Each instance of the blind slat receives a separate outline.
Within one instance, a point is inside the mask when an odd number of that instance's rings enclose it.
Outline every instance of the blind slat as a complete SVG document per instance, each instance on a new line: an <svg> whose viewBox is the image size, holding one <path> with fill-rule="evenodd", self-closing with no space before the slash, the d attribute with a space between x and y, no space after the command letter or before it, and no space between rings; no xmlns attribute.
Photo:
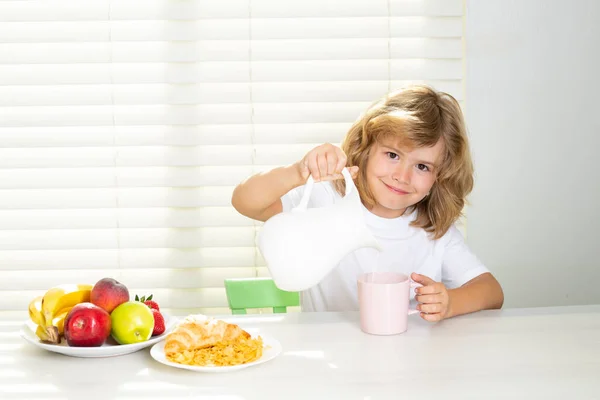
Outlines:
<svg viewBox="0 0 600 400"><path fill-rule="evenodd" d="M108 208L115 207L118 191L114 188L104 188L102 189L50 189L42 190L38 189L22 190L0 190L0 213L7 212L4 210L27 209L57 209Z"/></svg>
<svg viewBox="0 0 600 400"><path fill-rule="evenodd" d="M116 145L127 146L136 145L140 146L149 145L208 145L251 144L251 124L235 124L217 125L207 124L194 126L170 126L164 125L150 126L146 125L134 126L71 126L53 127L49 126L31 127L0 127L0 144L4 147L74 147L111 146Z"/></svg>
<svg viewBox="0 0 600 400"><path fill-rule="evenodd" d="M201 305L206 308L217 307L227 307L228 305L225 290L222 288L212 288L182 289L174 290L162 288L147 288L131 285L128 291L135 293L152 293L157 300L160 299L160 304L166 308L189 308L193 305ZM0 290L0 310L27 310L27 306L30 301L37 296L45 294L45 290L36 290L6 291Z"/></svg>
<svg viewBox="0 0 600 400"><path fill-rule="evenodd" d="M254 103L293 102L344 102L369 101L386 93L390 85L388 81L320 82L291 82L213 83L182 85L154 84L142 85L86 85L0 86L0 106L10 107L71 106L109 105L150 105L165 104L174 105L250 103L250 98ZM463 100L459 81L438 82L438 86L442 91L446 85L455 93L458 100ZM392 83L391 87L400 87L407 82ZM113 129L105 129L112 137ZM0 136L4 129L0 128ZM94 127L88 130L98 129Z"/></svg>
<svg viewBox="0 0 600 400"><path fill-rule="evenodd" d="M303 17L365 17L394 15L411 16L462 16L462 0L391 0L388 4L388 0L375 0L366 2L358 0L347 1L343 0L308 0L291 4L275 0L252 0L252 15L259 18L266 17L270 18Z"/></svg>
<svg viewBox="0 0 600 400"><path fill-rule="evenodd" d="M251 12L254 17L261 18L285 18L294 17L298 18L323 17L335 16L338 17L363 17L388 16L388 0L372 0L367 2L354 0L347 1L337 0L306 0L302 2L297 2L287 3L274 0L258 0L251 2Z"/></svg>
<svg viewBox="0 0 600 400"><path fill-rule="evenodd" d="M271 162L287 161L299 158L317 144L282 145L232 146L140 147L106 148L101 147L91 148L52 148L0 149L0 168L38 168L47 167L51 168L72 167L113 167L115 164L120 167L155 166L168 166L179 167L253 165L253 159L260 164ZM291 158L281 152L294 154Z"/></svg>
<svg viewBox="0 0 600 400"><path fill-rule="evenodd" d="M0 230L10 230L21 231L25 230L90 229L117 228L121 229L134 228L185 228L253 226L253 222L249 219L240 215L231 207L206 207L190 209L161 208L89 209L17 210L0 210Z"/></svg>
<svg viewBox="0 0 600 400"><path fill-rule="evenodd" d="M451 37L461 38L462 34L462 17L435 18L413 17L392 17L390 20L390 33L391 37Z"/></svg>
<svg viewBox="0 0 600 400"><path fill-rule="evenodd" d="M75 22L69 21L23 21L21 22L2 22L0 25L0 43L29 43L44 42L48 43L57 42L95 42L110 41L111 37L110 33L111 27L111 21L91 21L83 22L79 21ZM0 21L4 17L0 15ZM3 8L0 3L0 10Z"/></svg>
<svg viewBox="0 0 600 400"><path fill-rule="evenodd" d="M225 249L218 247L208 247L188 249L169 248L119 249L90 249L42 250L38 249L22 250L0 250L0 270L5 271L86 269L95 270L140 269L144 270L166 268L184 269L189 268L245 268L249 266L265 266L264 260L254 247L239 247L231 246Z"/></svg>
<svg viewBox="0 0 600 400"><path fill-rule="evenodd" d="M423 0L419 1L409 0L390 0L390 13L394 16L447 16L463 16L463 0Z"/></svg>
<svg viewBox="0 0 600 400"><path fill-rule="evenodd" d="M250 14L250 0L230 0L223 2L208 0L177 1L177 2L165 0L120 0L117 2L112 1L111 8L111 17L116 20L154 20L158 19L173 20L209 19L216 18L222 19L227 18L248 18Z"/></svg>
<svg viewBox="0 0 600 400"><path fill-rule="evenodd" d="M75 43L0 43L0 64L66 64L89 63L131 63L162 62L249 61L250 44L247 40L242 41L209 41L187 42L141 42L125 43L121 42Z"/></svg>
<svg viewBox="0 0 600 400"><path fill-rule="evenodd" d="M216 18L245 18L249 16L248 0L229 0L225 2L215 2L211 0L194 0L183 2L175 2L167 0L121 0L117 1L103 0L88 0L83 4L78 4L68 0L30 0L26 2L10 1L0 2L0 21L88 21L114 19L134 20L175 19Z"/></svg>
<svg viewBox="0 0 600 400"><path fill-rule="evenodd" d="M203 62L178 64L159 63L81 64L72 64L68 65L50 64L0 65L0 85L52 85L75 84L109 84L170 83L179 84L202 82L247 82L250 78L248 62Z"/></svg>
<svg viewBox="0 0 600 400"><path fill-rule="evenodd" d="M35 0L31 1L0 1L0 21L31 21L92 20L109 20L110 0L90 0L85 3L73 3L68 0Z"/></svg>
<svg viewBox="0 0 600 400"><path fill-rule="evenodd" d="M135 48L143 42L153 42L150 48L156 51L164 47L173 50L180 46L197 46L196 41L220 41L227 46L226 41L246 41L252 38L246 45L254 49L268 40L298 39L309 42L313 39L382 39L402 37L460 37L462 33L460 15L454 18L414 17L391 17L360 18L360 24L353 18L280 18L270 19L253 18L251 23L246 19L231 19L192 21L99 21L73 22L4 22L0 28L0 43L18 43L19 46L11 45L6 47L34 54L32 50L44 44L50 50L66 53L68 49L76 50L98 48L110 53L112 49ZM77 56L85 60L81 54Z"/></svg>
<svg viewBox="0 0 600 400"><path fill-rule="evenodd" d="M124 208L157 207L203 207L226 206L230 205L233 186L226 186L218 187L204 186L200 188L113 188L91 189L40 189L18 190L0 190L0 210L28 209L90 209L119 207Z"/></svg>
<svg viewBox="0 0 600 400"><path fill-rule="evenodd" d="M393 69L399 71L390 78L396 80L419 80L436 79L445 80L462 78L461 60L424 59L402 60L381 60L344 60L316 61L291 61L253 62L253 79L258 82L281 81L348 81L383 80L387 81L390 77L388 67L390 62Z"/></svg>
<svg viewBox="0 0 600 400"><path fill-rule="evenodd" d="M6 86L0 87L0 106L31 106L106 105L114 104L118 105L163 104L182 105L220 103L250 103L251 86L247 83L208 83L197 85L166 85L162 84L144 85L86 85Z"/></svg>
<svg viewBox="0 0 600 400"><path fill-rule="evenodd" d="M392 59L409 58L460 58L462 51L462 43L460 39L448 39L398 38L392 39L382 38L380 39L340 39L336 40L328 39L318 39L314 41L300 40L285 40L257 42L252 48L252 60L260 61L267 60L332 60L363 59L368 58L373 59L394 58Z"/></svg>
<svg viewBox="0 0 600 400"><path fill-rule="evenodd" d="M389 60L376 60L264 61L251 62L254 82L335 81L373 81L389 79L388 66ZM129 83L133 84L150 83L193 83L206 81L233 82L249 82L249 63L233 63L217 63L203 64L192 63L180 65L154 64L131 65L115 64L112 70L114 83ZM28 84L32 85L93 84L111 84L111 70L105 64L84 66L74 64L66 70L62 65L24 65L14 66L0 65L0 85ZM403 75L391 76L392 80L447 80L462 79L461 60L427 59L392 60L391 65L404 66ZM221 75L218 68L222 68Z"/></svg>
<svg viewBox="0 0 600 400"><path fill-rule="evenodd" d="M0 43L71 42L166 41L215 40L234 40L249 39L250 35L249 30L250 24L249 20L239 19L219 19L215 20L189 21L163 21L159 20L139 21L132 20L122 21L59 21L11 22L5 22L0 25Z"/></svg>
<svg viewBox="0 0 600 400"><path fill-rule="evenodd" d="M160 124L158 125L172 124L179 125L233 123L251 123L251 108L249 104L212 105L185 105L171 106L167 105L131 106L80 106L9 107L5 107L4 112L0 117L0 124L4 126L58 126L81 125L111 125L116 124L123 125Z"/></svg>
<svg viewBox="0 0 600 400"><path fill-rule="evenodd" d="M11 169L0 169L0 189L70 188L81 188L120 187L188 187L211 186L229 186L236 185L251 174L270 168L272 164L262 166L188 167L180 168L158 167L132 168L75 168Z"/></svg>
<svg viewBox="0 0 600 400"><path fill-rule="evenodd" d="M108 0L89 0L84 4L74 4L68 0L39 0L23 2L0 2L0 21L42 21L63 20L67 21L78 20L105 20L109 18L129 20L153 20L157 19L182 20L205 18L245 18L251 15L258 18L321 17L365 17L395 15L414 16L462 16L462 2L458 0L391 0L388 7L388 0L372 0L368 2L360 0L312 0L292 4L275 0L252 0L251 10L249 0L229 0L225 2L216 2L208 0L201 0L181 2L171 2L167 0L122 0L112 3Z"/></svg>
<svg viewBox="0 0 600 400"><path fill-rule="evenodd" d="M210 227L204 228L171 229L165 228L141 229L129 229L57 230L0 231L0 250L57 249L104 249L127 248L183 248L212 247L246 247L255 245L255 227Z"/></svg>
<svg viewBox="0 0 600 400"><path fill-rule="evenodd" d="M194 126L167 126L163 125L149 126L93 127L85 126L63 127L20 127L0 128L0 147L73 147L112 146L116 144L122 146L146 146L229 145L248 145L252 143L251 134L252 128L250 124L207 125ZM258 144L313 143L324 140L329 141L339 140L341 134L348 129L350 123L330 123L314 124L301 123L297 124L254 124L255 137L254 142Z"/></svg>
<svg viewBox="0 0 600 400"><path fill-rule="evenodd" d="M58 269L54 270L52 280L58 282L88 283L92 284L105 277L113 277L128 286L133 285L151 290L162 289L191 289L224 288L224 278L249 278L257 275L253 268L245 268L210 268L178 269L172 268L150 269L141 273L136 269L122 269L118 270L104 269L94 270L86 269L80 270L74 269L64 270ZM34 270L27 270L23 271L2 271L3 278L0 282L0 291L9 291L19 286L22 290L47 290L49 282L47 277ZM130 294L131 299L137 294L140 296L150 294L153 292L135 292L131 289Z"/></svg>

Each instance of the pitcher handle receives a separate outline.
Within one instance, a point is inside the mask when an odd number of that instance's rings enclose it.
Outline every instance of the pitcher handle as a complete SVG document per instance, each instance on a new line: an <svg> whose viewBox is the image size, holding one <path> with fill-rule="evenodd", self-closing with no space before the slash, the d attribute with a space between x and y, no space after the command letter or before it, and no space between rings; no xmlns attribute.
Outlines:
<svg viewBox="0 0 600 400"><path fill-rule="evenodd" d="M314 180L312 176L313 175L310 175L305 185L303 196L298 206L291 210L294 211L305 211L307 208L310 197L314 184Z"/></svg>
<svg viewBox="0 0 600 400"><path fill-rule="evenodd" d="M351 175L347 167L342 170L342 173L344 177L346 185L345 196L347 196L351 193L356 191L357 190Z"/></svg>
<svg viewBox="0 0 600 400"><path fill-rule="evenodd" d="M314 180L311 174L307 180L304 191L303 196L298 206L291 211L306 211L310 197L314 184ZM353 180L348 168L344 168L342 171L346 184L346 196L354 191L356 191L356 187Z"/></svg>

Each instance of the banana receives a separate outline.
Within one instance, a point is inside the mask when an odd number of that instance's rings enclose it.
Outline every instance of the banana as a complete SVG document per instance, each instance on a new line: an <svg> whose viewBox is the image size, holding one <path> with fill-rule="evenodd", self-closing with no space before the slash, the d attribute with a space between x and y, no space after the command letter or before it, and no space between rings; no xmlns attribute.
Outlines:
<svg viewBox="0 0 600 400"><path fill-rule="evenodd" d="M41 303L41 314L43 318L43 325L39 325L46 331L37 335L41 340L52 343L59 343L61 331L64 329L64 319L72 307L83 302L89 302L91 290L93 286L88 284L68 285L62 285L49 289L43 297Z"/></svg>
<svg viewBox="0 0 600 400"><path fill-rule="evenodd" d="M36 325L40 325L45 326L45 321L43 316L42 311L41 305L43 296L38 296L29 303L28 310L30 318Z"/></svg>
<svg viewBox="0 0 600 400"><path fill-rule="evenodd" d="M43 342L50 342L51 344L50 338L47 333L47 331L45 328L45 327L38 325L35 333L38 338Z"/></svg>
<svg viewBox="0 0 600 400"><path fill-rule="evenodd" d="M67 307L53 319L52 323L58 332L59 337L57 341L60 341L60 337L64 334L64 324L67 316L69 312L73 307ZM43 325L38 325L35 333L41 341L49 343L56 343L49 333L49 329L48 329Z"/></svg>
<svg viewBox="0 0 600 400"><path fill-rule="evenodd" d="M60 335L63 335L64 331L64 325L66 317L67 316L69 312L73 307L68 307L61 310L61 311L53 320L53 326L56 326Z"/></svg>
<svg viewBox="0 0 600 400"><path fill-rule="evenodd" d="M49 289L43 297L41 306L42 308L42 313L46 322L46 326L51 325L53 319L57 314L62 313L62 310L80 303L89 301L92 285L82 284L77 285L62 285Z"/></svg>

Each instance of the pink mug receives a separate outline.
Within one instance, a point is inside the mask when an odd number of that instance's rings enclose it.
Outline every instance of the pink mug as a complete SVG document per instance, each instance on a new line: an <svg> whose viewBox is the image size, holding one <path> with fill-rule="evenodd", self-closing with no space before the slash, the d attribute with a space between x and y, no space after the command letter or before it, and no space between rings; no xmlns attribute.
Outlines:
<svg viewBox="0 0 600 400"><path fill-rule="evenodd" d="M407 330L408 315L420 312L409 308L410 289L422 286L411 281L407 275L391 272L375 272L360 275L357 280L361 330L366 333L377 335L391 335L403 333Z"/></svg>

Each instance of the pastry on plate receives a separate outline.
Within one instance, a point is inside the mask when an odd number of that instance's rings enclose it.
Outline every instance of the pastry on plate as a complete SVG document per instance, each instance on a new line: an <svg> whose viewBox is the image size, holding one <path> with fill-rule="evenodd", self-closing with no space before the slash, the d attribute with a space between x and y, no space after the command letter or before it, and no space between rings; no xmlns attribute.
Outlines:
<svg viewBox="0 0 600 400"><path fill-rule="evenodd" d="M242 364L257 360L262 356L263 342L261 337L252 338L250 334L242 329L238 325L200 315L191 315L182 320L166 338L164 348L166 358L170 361L183 364L199 366L228 366Z"/></svg>

